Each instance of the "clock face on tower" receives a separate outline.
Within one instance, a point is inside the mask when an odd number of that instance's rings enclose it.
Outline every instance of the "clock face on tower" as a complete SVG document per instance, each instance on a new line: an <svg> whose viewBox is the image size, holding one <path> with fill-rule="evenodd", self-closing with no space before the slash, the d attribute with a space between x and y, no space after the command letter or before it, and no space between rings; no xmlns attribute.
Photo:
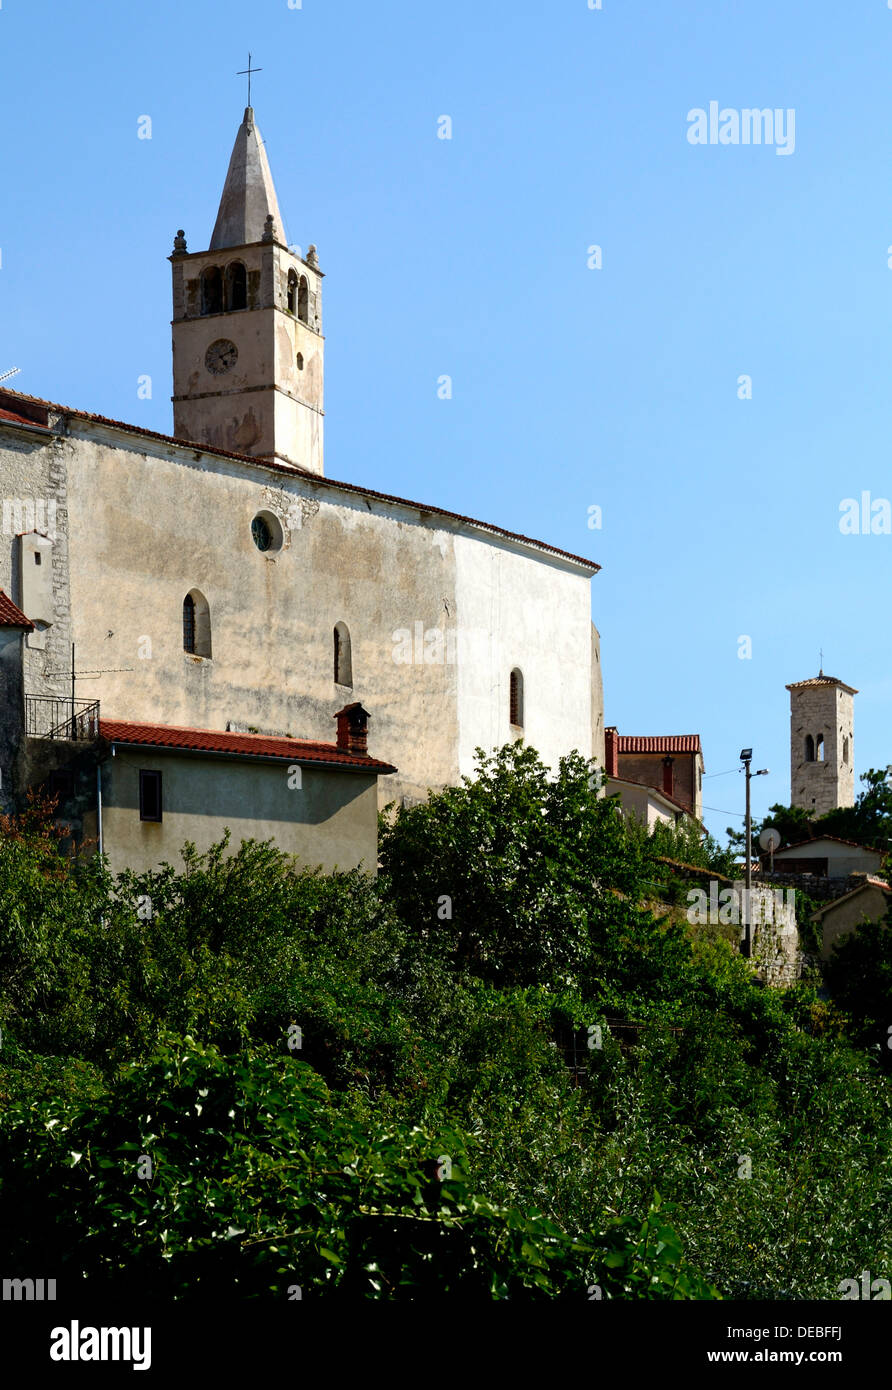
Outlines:
<svg viewBox="0 0 892 1390"><path fill-rule="evenodd" d="M238 358L238 350L235 344L227 339L219 339L212 342L205 353L205 364L209 372L216 375L222 374L230 370L235 364Z"/></svg>

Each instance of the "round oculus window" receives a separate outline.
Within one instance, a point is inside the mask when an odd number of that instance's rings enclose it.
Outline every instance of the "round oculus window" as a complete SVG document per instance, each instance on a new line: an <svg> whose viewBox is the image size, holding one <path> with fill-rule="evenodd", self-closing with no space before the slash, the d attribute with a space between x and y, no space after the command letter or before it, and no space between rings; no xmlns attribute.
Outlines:
<svg viewBox="0 0 892 1390"><path fill-rule="evenodd" d="M256 514L251 523L251 530L252 538L257 549L263 553L274 553L282 548L284 541L284 531L280 522L270 511Z"/></svg>

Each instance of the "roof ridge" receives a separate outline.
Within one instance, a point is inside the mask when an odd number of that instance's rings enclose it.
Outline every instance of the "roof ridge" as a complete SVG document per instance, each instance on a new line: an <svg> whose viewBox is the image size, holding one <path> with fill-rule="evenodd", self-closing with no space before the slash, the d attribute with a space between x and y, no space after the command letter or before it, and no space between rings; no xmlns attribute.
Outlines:
<svg viewBox="0 0 892 1390"><path fill-rule="evenodd" d="M4 399L29 401L65 415L122 430L140 437L149 438L191 450L258 466L291 476L303 478L316 484L351 492L457 520L572 561L596 573L602 568L597 562L528 536L510 531L495 524L454 512L444 508L381 492L372 488L327 477L297 466L229 451L218 447L162 433L108 417L66 406L37 397L5 390L0 386L0 408Z"/></svg>

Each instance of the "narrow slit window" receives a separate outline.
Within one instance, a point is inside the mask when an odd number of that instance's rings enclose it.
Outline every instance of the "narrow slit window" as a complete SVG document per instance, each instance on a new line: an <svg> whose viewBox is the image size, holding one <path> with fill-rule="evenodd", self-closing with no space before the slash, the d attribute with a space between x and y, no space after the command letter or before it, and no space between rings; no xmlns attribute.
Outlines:
<svg viewBox="0 0 892 1390"><path fill-rule="evenodd" d="M335 625L333 635L334 657L334 677L335 683L352 688L353 683L352 672L352 655L350 634L346 624L340 622Z"/></svg>
<svg viewBox="0 0 892 1390"><path fill-rule="evenodd" d="M191 594L187 594L183 602L183 650L191 654L195 654L195 603Z"/></svg>
<svg viewBox="0 0 892 1390"><path fill-rule="evenodd" d="M524 697L523 676L519 669L513 669L510 674L509 693L509 718L512 726L520 728L524 727Z"/></svg>

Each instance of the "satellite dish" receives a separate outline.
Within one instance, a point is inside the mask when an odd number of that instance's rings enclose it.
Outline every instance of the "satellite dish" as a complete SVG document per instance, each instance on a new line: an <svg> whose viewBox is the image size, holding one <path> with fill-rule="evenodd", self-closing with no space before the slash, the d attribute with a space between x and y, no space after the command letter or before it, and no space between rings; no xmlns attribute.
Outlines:
<svg viewBox="0 0 892 1390"><path fill-rule="evenodd" d="M772 854L779 848L782 838L778 830L774 827L769 826L764 828L760 834L759 839L759 843L762 849Z"/></svg>

